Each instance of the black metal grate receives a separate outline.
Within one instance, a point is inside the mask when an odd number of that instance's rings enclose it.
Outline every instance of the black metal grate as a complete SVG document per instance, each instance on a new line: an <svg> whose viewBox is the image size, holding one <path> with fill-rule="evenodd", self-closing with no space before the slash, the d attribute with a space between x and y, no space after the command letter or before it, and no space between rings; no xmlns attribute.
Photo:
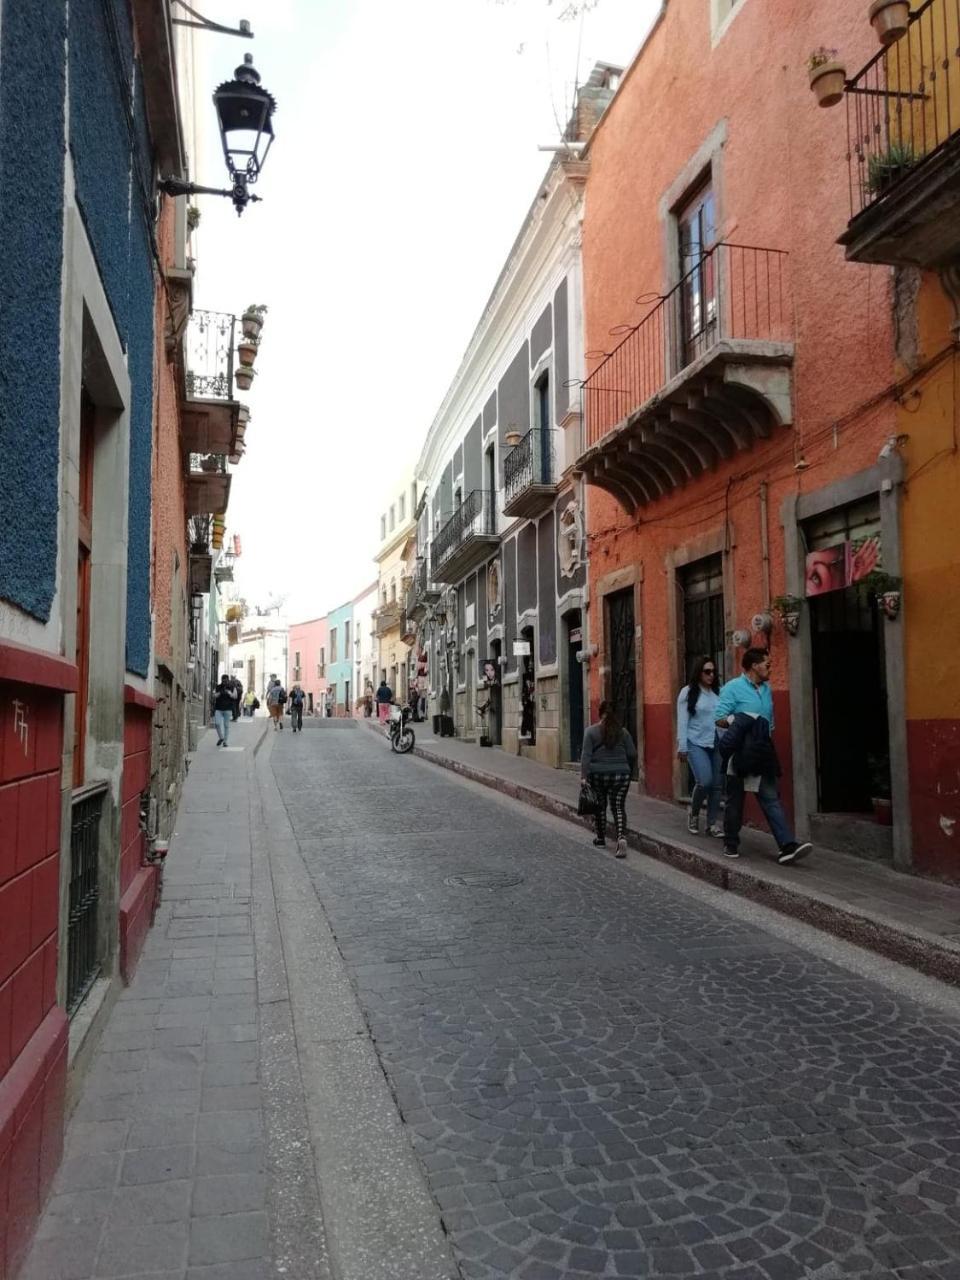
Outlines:
<svg viewBox="0 0 960 1280"><path fill-rule="evenodd" d="M467 541L476 536L496 536L496 495L492 492L473 490L467 496L436 536L433 547L434 561L437 572Z"/></svg>
<svg viewBox="0 0 960 1280"><path fill-rule="evenodd" d="M73 804L71 833L68 938L67 1012L73 1014L99 973L98 935L99 879L99 829L105 789L78 798Z"/></svg>
<svg viewBox="0 0 960 1280"><path fill-rule="evenodd" d="M506 503L508 504L522 492L534 485L550 485L554 483L554 461L551 429L532 428L514 448L505 456L504 465Z"/></svg>

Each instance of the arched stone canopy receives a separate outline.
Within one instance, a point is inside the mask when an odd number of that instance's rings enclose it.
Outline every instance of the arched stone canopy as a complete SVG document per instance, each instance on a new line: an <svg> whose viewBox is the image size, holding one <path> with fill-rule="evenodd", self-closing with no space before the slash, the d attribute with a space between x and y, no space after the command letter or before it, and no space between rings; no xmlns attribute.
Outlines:
<svg viewBox="0 0 960 1280"><path fill-rule="evenodd" d="M724 461L750 449L756 440L767 438L775 428L792 424L792 345L763 343L755 351L723 349L713 351L710 358L686 369L658 395L639 408L582 455L577 466L589 483L611 493L630 515Z"/></svg>

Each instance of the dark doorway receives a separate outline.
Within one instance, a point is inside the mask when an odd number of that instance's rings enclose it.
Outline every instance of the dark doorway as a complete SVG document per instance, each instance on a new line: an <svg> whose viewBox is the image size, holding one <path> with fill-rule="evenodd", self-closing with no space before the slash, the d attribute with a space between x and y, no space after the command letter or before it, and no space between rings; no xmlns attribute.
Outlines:
<svg viewBox="0 0 960 1280"><path fill-rule="evenodd" d="M520 659L520 686L521 714L520 739L523 744L533 746L536 740L536 682L534 658L534 635L533 628L527 627L521 631L520 639L527 644L529 652Z"/></svg>
<svg viewBox="0 0 960 1280"><path fill-rule="evenodd" d="M497 683L491 686L489 692L489 704L487 720L487 732L492 744L498 746L502 744L501 676L502 670L500 662L503 647L500 640L490 642L490 653L493 660L497 665L498 674Z"/></svg>
<svg viewBox="0 0 960 1280"><path fill-rule="evenodd" d="M484 486L487 493L491 494L495 494L498 488L496 467L495 452L494 446L491 444L487 449L485 453ZM493 502L493 498L488 501Z"/></svg>
<svg viewBox="0 0 960 1280"><path fill-rule="evenodd" d="M818 795L818 808L824 812L870 812L872 795L885 794L889 783L889 737L882 622L875 602L852 587L810 598L810 607Z"/></svg>
<svg viewBox="0 0 960 1280"><path fill-rule="evenodd" d="M608 649L610 662L610 695L622 724L626 727L636 744L637 740L636 693L636 663L634 589L630 588L606 596Z"/></svg>
<svg viewBox="0 0 960 1280"><path fill-rule="evenodd" d="M581 664L578 659L582 646L581 613L578 611L569 615L566 620L567 640L568 748L570 762L580 761L584 728L583 672Z"/></svg>
<svg viewBox="0 0 960 1280"><path fill-rule="evenodd" d="M702 655L713 659L717 670L716 687L720 686L727 677L725 669L725 638L722 559L719 554L686 566L679 577L682 596L684 638L682 682L686 683L695 660Z"/></svg>

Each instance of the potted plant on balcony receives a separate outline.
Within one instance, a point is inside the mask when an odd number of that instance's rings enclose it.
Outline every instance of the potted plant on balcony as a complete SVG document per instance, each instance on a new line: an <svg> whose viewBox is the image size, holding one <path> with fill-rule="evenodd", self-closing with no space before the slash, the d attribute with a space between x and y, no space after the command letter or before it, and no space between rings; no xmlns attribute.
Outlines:
<svg viewBox="0 0 960 1280"><path fill-rule="evenodd" d="M187 207L186 218L186 224L189 232L193 231L199 226L201 219L201 211L197 205L191 205Z"/></svg>
<svg viewBox="0 0 960 1280"><path fill-rule="evenodd" d="M235 370L234 376L238 387L244 391L249 390L252 385L256 372L254 368L242 365Z"/></svg>
<svg viewBox="0 0 960 1280"><path fill-rule="evenodd" d="M218 459L215 455L210 454L201 458L200 465L200 469L206 473L215 473L218 469L219 464Z"/></svg>
<svg viewBox="0 0 960 1280"><path fill-rule="evenodd" d="M840 102L843 96L846 74L845 65L838 60L838 50L821 46L812 52L808 60L809 83L820 107L830 107Z"/></svg>
<svg viewBox="0 0 960 1280"><path fill-rule="evenodd" d="M266 305L251 305L246 308L241 318L242 331L245 338L258 338L263 324L263 318L267 310Z"/></svg>
<svg viewBox="0 0 960 1280"><path fill-rule="evenodd" d="M515 427L511 426L505 434L504 441L507 446L513 448L520 444L522 438L522 434Z"/></svg>
<svg viewBox="0 0 960 1280"><path fill-rule="evenodd" d="M799 630L801 618L802 598L786 594L775 598L772 607L775 618L790 636L796 636Z"/></svg>
<svg viewBox="0 0 960 1280"><path fill-rule="evenodd" d="M901 178L917 161L911 146L901 143L892 143L885 151L871 154L868 161L868 169L866 183L869 192L876 196L881 195Z"/></svg>
<svg viewBox="0 0 960 1280"><path fill-rule="evenodd" d="M893 43L906 33L909 23L910 7L909 0L873 0L869 9L869 19L882 45L886 46Z"/></svg>
<svg viewBox="0 0 960 1280"><path fill-rule="evenodd" d="M244 337L237 347L237 351L241 367L247 367L249 368L253 366L258 352L260 338Z"/></svg>

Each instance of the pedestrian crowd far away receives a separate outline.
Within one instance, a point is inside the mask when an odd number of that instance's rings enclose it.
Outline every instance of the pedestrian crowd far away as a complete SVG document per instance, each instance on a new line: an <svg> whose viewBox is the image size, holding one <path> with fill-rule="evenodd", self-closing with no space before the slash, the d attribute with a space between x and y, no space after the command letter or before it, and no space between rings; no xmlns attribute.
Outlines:
<svg viewBox="0 0 960 1280"><path fill-rule="evenodd" d="M778 780L782 773L773 740L774 722L773 700L769 685L771 662L767 649L749 647L741 658L742 674L726 683L719 692L717 662L708 656L698 657L677 700L677 756L689 768L694 780L687 818L688 832L699 835L701 810L706 802L705 834L723 839L723 854L730 859L738 858L746 794L754 794L777 845L779 864L793 864L811 853L810 841L797 841L781 802ZM617 858L626 856L626 798L638 755L631 736L621 724L611 702L601 702L598 722L586 728L581 757L581 812L593 812L596 826L595 846L606 847L606 808L608 804L614 816Z"/></svg>
<svg viewBox="0 0 960 1280"><path fill-rule="evenodd" d="M287 699L287 694L277 676L272 674L266 691L265 700L269 715L273 721L274 731L283 729L283 709Z"/></svg>

